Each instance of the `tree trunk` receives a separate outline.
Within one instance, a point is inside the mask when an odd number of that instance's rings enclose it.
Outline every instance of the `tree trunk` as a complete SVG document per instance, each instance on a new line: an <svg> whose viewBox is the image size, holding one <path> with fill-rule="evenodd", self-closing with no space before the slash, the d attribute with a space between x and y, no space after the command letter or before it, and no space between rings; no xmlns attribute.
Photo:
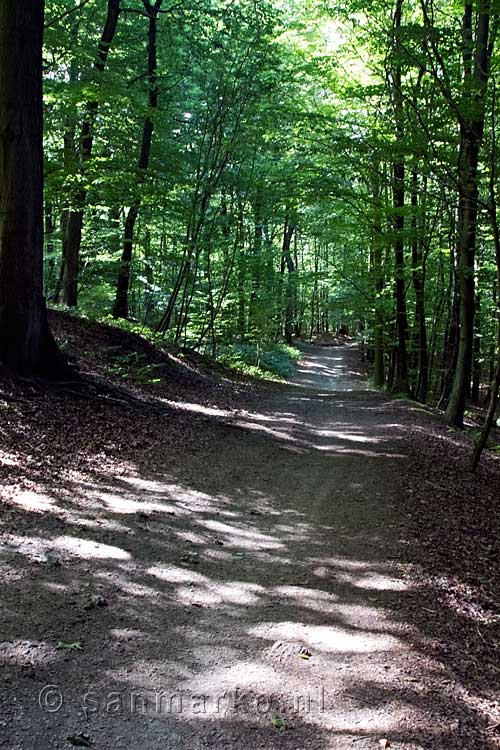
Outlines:
<svg viewBox="0 0 500 750"><path fill-rule="evenodd" d="M418 216L418 176L415 170L412 176L412 207L413 211L412 224L412 275L415 294L415 319L417 328L418 346L418 380L415 395L418 400L425 404L427 399L429 376L429 363L426 322L425 315L425 279L424 256L422 249L422 239L419 235Z"/></svg>
<svg viewBox="0 0 500 750"><path fill-rule="evenodd" d="M286 289L285 312L285 340L291 346L293 342L294 324L295 275L296 267L291 254L291 243L295 228L292 222L291 224L287 216L285 223L283 242L282 256L287 268L288 274Z"/></svg>
<svg viewBox="0 0 500 750"><path fill-rule="evenodd" d="M135 226L141 204L141 197L140 192L129 210L126 217L120 270L118 274L115 302L112 313L114 318L129 318L129 293ZM149 17L148 38L148 72L149 94L149 107L153 111L157 108L159 92L157 77L157 38L158 16L163 0L156 0L153 6L148 0L143 1ZM141 148L138 167L139 171L137 181L139 190L144 181L149 165L154 125L153 118L149 114L145 120L143 130Z"/></svg>
<svg viewBox="0 0 500 750"><path fill-rule="evenodd" d="M473 350L475 307L475 264L478 206L478 168L480 148L483 139L485 116L485 105L490 59L492 51L489 47L490 2L480 3L481 11L478 16L474 56L472 33L473 3L466 2L463 25L464 45L464 90L468 110L462 117L460 125L460 145L458 171L459 193L459 233L458 272L460 300L460 331L457 364L452 390L446 413L447 422L462 428L466 399L470 389Z"/></svg>
<svg viewBox="0 0 500 750"><path fill-rule="evenodd" d="M478 403L480 398L481 378L482 373L481 358L482 353L481 326L481 320L480 316L481 310L481 295L479 291L476 295L475 316L475 329L473 351L473 362L472 381L471 398L474 403Z"/></svg>
<svg viewBox="0 0 500 750"><path fill-rule="evenodd" d="M380 184L379 165L377 164L373 172L372 189L373 213L372 230L372 249L371 254L372 276L374 295L374 310L375 314L374 329L374 385L378 388L383 388L385 384L384 336L383 292L385 285L383 263L382 230L380 218L381 207L380 203L381 197Z"/></svg>
<svg viewBox="0 0 500 750"><path fill-rule="evenodd" d="M263 218L262 195L259 187L255 198L254 209L254 233L250 259L251 277L251 286L248 315L248 330L251 335L259 331L262 312L260 309L261 287L261 276L262 252L264 236L263 235Z"/></svg>
<svg viewBox="0 0 500 750"><path fill-rule="evenodd" d="M0 361L10 370L24 376L38 375L56 377L64 373L66 366L49 330L43 290L43 194L42 49L44 14L44 0L33 0L29 3L1 1L0 6Z"/></svg>
<svg viewBox="0 0 500 750"><path fill-rule="evenodd" d="M69 208L65 221L66 230L63 236L63 272L62 277L63 303L71 307L76 307L78 300L78 282L84 210L87 193L85 187L79 187L73 196L74 204ZM108 0L107 15L97 50L97 59L94 64L94 70L100 74L104 71L107 61L109 52L117 27L120 10L120 0ZM94 126L98 110L98 103L95 99L86 104L80 139L80 157L82 164L82 169L92 155Z"/></svg>
<svg viewBox="0 0 500 750"><path fill-rule="evenodd" d="M405 169L404 157L398 153L393 166L393 193L395 241L394 245L395 261L395 285L396 307L397 353L394 389L400 393L409 393L407 351L408 325L406 303L404 241ZM392 70L394 106L397 138L398 143L397 148L401 147L405 137L403 121L403 100L401 87L402 79L401 67L400 62L395 62ZM403 0L397 0L394 21L394 31L397 39L401 29ZM396 45L396 57L400 46Z"/></svg>

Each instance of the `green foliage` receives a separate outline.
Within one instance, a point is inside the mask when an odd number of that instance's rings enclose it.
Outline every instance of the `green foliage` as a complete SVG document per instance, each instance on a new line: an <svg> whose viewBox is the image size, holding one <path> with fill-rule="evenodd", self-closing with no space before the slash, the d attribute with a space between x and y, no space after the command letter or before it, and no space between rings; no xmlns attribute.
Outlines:
<svg viewBox="0 0 500 750"><path fill-rule="evenodd" d="M109 322L123 250L125 219L134 203L140 204L134 235L128 294L130 321L112 323L155 342L199 350L252 374L289 377L295 355L273 342L347 331L365 341L370 357L377 341L382 353L384 375L391 377L399 345L395 299L396 276L402 275L407 319L409 390L415 395L418 388L420 336L417 302L422 302L430 365L429 393L438 400L451 357L459 224L457 214L459 131L456 108L466 118L477 112L477 97L464 74L460 32L463 6L445 1L430 28L419 3L404 3L401 27L396 33L392 9L386 3L349 0L344 2L243 0L188 0L173 6L158 19L158 108L150 108L147 72L147 23L140 0L130 0L120 18L105 70L99 75L94 65L107 3L72 4L69 0L47 0L47 26L45 38L46 297L58 299L66 211L84 208L79 280L79 310L93 318ZM494 234L488 209L490 175L498 194L495 153L499 104L489 93L484 105L488 112L479 173L480 208L476 282L480 297L476 359L484 382L495 353L497 292ZM81 137L89 102L97 105L92 156L83 160ZM149 168L142 171L137 166L146 122L154 126ZM394 163L404 163L404 204L394 208ZM397 240L403 243L403 270L396 269L394 251ZM121 371L140 369L141 363L131 361L116 365ZM499 55L494 49L493 72L497 76Z"/></svg>
<svg viewBox="0 0 500 750"><path fill-rule="evenodd" d="M301 357L300 351L293 347L282 344L266 345L262 346L255 344L235 344L224 348L219 352L218 361L227 366L256 377L286 380L293 375L295 365Z"/></svg>

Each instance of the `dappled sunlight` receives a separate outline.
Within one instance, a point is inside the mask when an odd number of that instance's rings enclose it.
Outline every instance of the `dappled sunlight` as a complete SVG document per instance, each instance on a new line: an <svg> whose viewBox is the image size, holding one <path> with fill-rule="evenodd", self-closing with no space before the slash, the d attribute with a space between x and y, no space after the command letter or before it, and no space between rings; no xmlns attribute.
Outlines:
<svg viewBox="0 0 500 750"><path fill-rule="evenodd" d="M350 434L348 433L336 430L313 430L312 433L317 435L321 437L330 437L337 438L343 440L354 442L368 443L374 441L365 435Z"/></svg>
<svg viewBox="0 0 500 750"><path fill-rule="evenodd" d="M148 711L134 714L129 731L154 718L163 737L166 725L199 733L209 745L219 746L217 731L247 732L249 745L268 747L293 737L296 747L306 747L311 735L327 750L391 738L393 748L412 748L415 733L432 746L435 719L420 681L451 679L421 632L402 613L402 602L418 597L418 589L387 556L394 553L391 527L397 512L398 481L405 465L403 430L390 413L381 417L379 396L319 398L317 394L301 398L293 386L282 393L278 406L201 415L200 431L208 420L213 447L151 463L150 458L120 463L115 476L108 461L83 471L69 469L61 486L40 480L28 490L19 491L12 506L26 523L4 537L0 557L5 584L1 596L5 644L0 644L0 655L12 668L34 664L41 670L57 664L57 678L43 674L44 681L70 685L74 671L103 698L117 690L130 715L130 695L152 696ZM178 696L205 693L211 710L177 710ZM480 714L484 706L477 697L465 695L456 710ZM88 726L93 735L111 718L103 712L89 716ZM270 718L283 715L294 732L278 734ZM175 703L175 710L157 713L156 693ZM66 699L77 712L81 697L73 684ZM234 708L234 695L243 695L251 708L245 712ZM58 649L58 641L82 644L74 653ZM31 604L43 602L41 622ZM30 534L29 519L36 518L37 532ZM20 610L17 606L21 584L24 592ZM435 716L446 709L436 701ZM267 713L256 710L263 703L270 706Z"/></svg>
<svg viewBox="0 0 500 750"><path fill-rule="evenodd" d="M49 510L55 510L56 506L53 498L52 498L46 494L25 490L17 494L13 499L14 503L28 511L37 512L43 512Z"/></svg>
<svg viewBox="0 0 500 750"><path fill-rule="evenodd" d="M126 551L117 547L101 543L93 540L69 536L61 536L48 539L41 537L23 537L15 535L9 535L6 540L10 548L34 561L44 561L48 552L60 552L71 557L77 557L85 559L104 559L125 560L130 559L130 554Z"/></svg>
<svg viewBox="0 0 500 750"><path fill-rule="evenodd" d="M282 622L278 623L264 623L249 630L250 634L272 642L277 640L292 641L305 644L315 650L331 653L366 653L387 652L405 648L403 643L393 636L368 632L355 632L338 627L312 626L294 622Z"/></svg>
<svg viewBox="0 0 500 750"><path fill-rule="evenodd" d="M315 347L302 345L302 358L298 366L293 382L295 386L330 392L334 391L339 392L369 391L369 388L361 372L354 372L347 364L341 352L330 348L322 350Z"/></svg>
<svg viewBox="0 0 500 750"><path fill-rule="evenodd" d="M225 536L227 541L225 542L230 546L235 546L250 549L284 549L285 545L274 537L251 529L232 526L218 521L209 521L201 521L202 526Z"/></svg>

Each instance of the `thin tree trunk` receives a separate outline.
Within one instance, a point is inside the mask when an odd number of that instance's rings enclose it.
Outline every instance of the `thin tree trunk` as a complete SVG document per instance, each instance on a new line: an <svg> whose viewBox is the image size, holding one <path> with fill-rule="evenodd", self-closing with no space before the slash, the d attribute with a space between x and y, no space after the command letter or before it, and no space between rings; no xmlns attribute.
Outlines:
<svg viewBox="0 0 500 750"><path fill-rule="evenodd" d="M125 223L121 264L117 279L116 295L112 313L114 318L129 318L129 292L132 262L135 224L139 213L142 197L139 192L138 196L129 209L126 218ZM142 0L149 18L148 35L148 63L149 105L152 112L157 108L159 93L157 78L157 38L158 16L163 0L158 0L153 4L147 0ZM154 127L154 122L150 113L144 123L138 169L137 185L139 190L145 179L149 165Z"/></svg>
<svg viewBox="0 0 500 750"><path fill-rule="evenodd" d="M413 212L412 223L412 275L415 294L415 319L417 328L418 348L418 379L415 395L418 400L425 404L427 398L429 377L428 362L429 364L426 321L425 316L425 279L424 256L422 249L422 239L419 235L418 216L418 173L414 170L412 176L412 195L411 199Z"/></svg>
<svg viewBox="0 0 500 750"><path fill-rule="evenodd" d="M475 314L475 329L473 351L473 360L472 381L471 398L474 403L478 403L480 398L481 377L482 373L481 360L482 349L481 330L481 319L480 315L481 311L481 295L479 290L476 295Z"/></svg>
<svg viewBox="0 0 500 750"><path fill-rule="evenodd" d="M290 346L293 342L294 324L294 299L295 277L296 267L291 254L291 243L295 228L287 216L285 221L285 225L283 241L282 256L285 263L288 273L286 288L285 311L285 340Z"/></svg>
<svg viewBox="0 0 500 750"><path fill-rule="evenodd" d="M378 388L383 388L385 381L384 345L384 327L383 304L382 296L385 285L383 266L382 230L380 218L380 201L381 197L379 171L379 166L377 165L372 183L372 194L374 218L372 224L372 273L373 279L375 320L374 325L374 385Z"/></svg>
<svg viewBox="0 0 500 750"><path fill-rule="evenodd" d="M81 245L85 203L87 194L85 187L81 186L76 190L73 198L74 204L68 209L65 221L65 232L63 236L63 271L62 275L63 303L71 307L76 307L78 300L78 283ZM97 58L94 64L94 70L101 75L105 69L111 45L115 35L120 11L120 0L108 0L107 15L97 50ZM98 111L98 103L95 99L86 103L84 118L81 131L79 154L83 170L85 163L92 157L94 126Z"/></svg>
<svg viewBox="0 0 500 750"><path fill-rule="evenodd" d="M447 422L455 426L462 427L466 400L470 387L473 350L475 307L475 265L478 207L478 168L480 148L483 139L485 118L485 103L491 53L489 35L491 2L482 2L477 20L477 29L474 54L472 28L475 4L466 2L463 23L464 49L464 90L470 112L463 116L460 125L460 146L458 170L459 190L459 229L458 274L460 297L460 331L457 364L452 390L446 413Z"/></svg>
<svg viewBox="0 0 500 750"><path fill-rule="evenodd" d="M397 330L397 353L394 389L399 392L404 393L409 392L408 375L407 348L408 328L406 301L404 239L405 175L405 165L403 156L398 154L393 166L393 192L395 243L394 242L395 266L396 324ZM405 136L403 121L403 99L401 87L402 79L401 64L395 61L392 72L394 107L398 148L400 148ZM401 31L403 0L397 0L394 21L394 30L396 41ZM399 47L396 43L396 57L399 53Z"/></svg>

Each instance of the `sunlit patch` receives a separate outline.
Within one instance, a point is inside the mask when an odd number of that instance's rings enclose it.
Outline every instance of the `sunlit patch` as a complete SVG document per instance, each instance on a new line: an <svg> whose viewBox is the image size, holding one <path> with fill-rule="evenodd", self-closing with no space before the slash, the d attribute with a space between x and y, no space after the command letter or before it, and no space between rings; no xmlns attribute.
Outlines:
<svg viewBox="0 0 500 750"><path fill-rule="evenodd" d="M112 577L108 573L98 572L95 575L96 579L100 579L108 582L111 577L112 579L113 586L119 586L121 593L129 596L147 598L152 601L161 594L155 588L131 581L123 575L113 572Z"/></svg>
<svg viewBox="0 0 500 750"><path fill-rule="evenodd" d="M350 583L357 588L382 591L395 591L402 592L407 591L410 587L405 581L381 575L377 573L372 573L372 574L358 578L350 577Z"/></svg>
<svg viewBox="0 0 500 750"><path fill-rule="evenodd" d="M265 426L261 424L257 424L249 421L238 421L233 424L246 430L261 432L265 434L271 435L276 438L278 438L292 442L299 442L290 433L283 430Z"/></svg>
<svg viewBox="0 0 500 750"><path fill-rule="evenodd" d="M217 521L206 520L201 523L206 528L225 536L227 540L227 544L240 547L247 549L283 549L285 546L283 542L276 541L273 537L261 533L250 528L244 529Z"/></svg>
<svg viewBox="0 0 500 750"><path fill-rule="evenodd" d="M140 512L150 512L155 511L168 513L169 512L174 512L175 506L170 504L166 505L161 503L149 502L116 494L100 493L99 498L107 507L111 511L122 514L134 514Z"/></svg>
<svg viewBox="0 0 500 750"><path fill-rule="evenodd" d="M334 430L312 430L313 434L323 437L330 437L345 441L363 443L375 443L380 442L380 438L370 437Z"/></svg>
<svg viewBox="0 0 500 750"><path fill-rule="evenodd" d="M110 631L110 635L114 638L118 640L123 640L128 641L134 639L140 640L144 638L144 633L140 630L125 629L117 628L112 628Z"/></svg>
<svg viewBox="0 0 500 750"><path fill-rule="evenodd" d="M186 583L190 582L203 584L209 582L209 578L201 574L191 570L174 566L153 566L147 569L146 573L159 579L165 581L172 583Z"/></svg>
<svg viewBox="0 0 500 750"><path fill-rule="evenodd" d="M101 518L97 519L93 518L80 517L76 514L65 511L64 515L67 522L73 525L87 529L96 529L101 532L103 531L118 533L127 533L130 531L129 526L110 519L105 519Z"/></svg>
<svg viewBox="0 0 500 750"><path fill-rule="evenodd" d="M209 549L204 551L204 557L208 560L216 562L221 562L226 561L229 557L227 553L220 549Z"/></svg>
<svg viewBox="0 0 500 750"><path fill-rule="evenodd" d="M182 587L178 589L177 596L181 602L190 603L198 603L204 605L236 604L246 606L257 604L259 598L258 594L263 591L262 587L255 584L237 581L229 583L223 583L215 581L207 582L202 588L194 588Z"/></svg>
<svg viewBox="0 0 500 750"><path fill-rule="evenodd" d="M16 466L20 466L20 458L15 454L6 452L0 450L0 464L4 466L9 466L13 467Z"/></svg>
<svg viewBox="0 0 500 750"><path fill-rule="evenodd" d="M197 691L205 692L210 695L214 693L214 686L224 685L224 691L237 689L242 691L251 689L255 686L266 686L266 692L277 691L283 688L283 675L278 673L274 668L259 661L247 660L220 666L212 666L210 670L196 677L196 681L193 681L192 687Z"/></svg>
<svg viewBox="0 0 500 750"><path fill-rule="evenodd" d="M41 585L51 593L66 593L68 590L68 586L48 581L46 581Z"/></svg>
<svg viewBox="0 0 500 750"><path fill-rule="evenodd" d="M312 589L304 586L296 585L290 586L280 586L272 589L273 598L288 600L288 604L294 606L321 612L331 612L338 603L339 597L333 594L316 589Z"/></svg>
<svg viewBox="0 0 500 750"><path fill-rule="evenodd" d="M131 559L130 553L118 547L104 544L96 541L77 537L65 536L61 536L50 541L50 548L86 559L107 559L126 560Z"/></svg>
<svg viewBox="0 0 500 750"><path fill-rule="evenodd" d="M147 480L138 476L121 477L121 481L138 489L147 492L161 493L168 490L168 486L159 481L151 480Z"/></svg>
<svg viewBox="0 0 500 750"><path fill-rule="evenodd" d="M45 494L32 491L23 491L12 498L13 503L24 508L26 510L34 512L42 512L56 509L53 498Z"/></svg>
<svg viewBox="0 0 500 750"><path fill-rule="evenodd" d="M210 579L209 577L195 571L174 566L154 566L148 569L147 573L161 580L174 584L181 584L175 593L180 601L187 604L197 603L208 605L222 604L226 603L231 604L249 605L257 603L259 595L266 590L258 584L237 581L229 582L222 582Z"/></svg>
<svg viewBox="0 0 500 750"><path fill-rule="evenodd" d="M338 627L334 627L306 625L294 622L284 622L280 623L264 623L247 631L252 635L270 641L282 640L299 642L318 650L329 653L367 653L382 652L402 649L403 645L395 636L370 632L358 632Z"/></svg>
<svg viewBox="0 0 500 750"><path fill-rule="evenodd" d="M171 407L177 410L197 413L209 416L222 417L229 417L233 415L233 412L215 407L210 407L195 403L184 402L179 402L166 399L157 399L160 401L167 404Z"/></svg>
<svg viewBox="0 0 500 750"><path fill-rule="evenodd" d="M327 565L333 568L339 568L349 570L369 570L376 566L376 561L363 561L340 557L331 556L327 558L325 557L320 560L312 558L311 562L315 562L322 563L323 566ZM321 568L327 570L331 573L333 570L326 568Z"/></svg>
<svg viewBox="0 0 500 750"><path fill-rule="evenodd" d="M190 544L194 544L198 545L203 544L207 544L208 540L200 534L190 530L188 531L179 531L174 534L179 539Z"/></svg>
<svg viewBox="0 0 500 750"><path fill-rule="evenodd" d="M16 551L34 560L42 561L48 552L57 552L85 559L106 559L127 560L131 558L130 554L121 548L100 543L93 540L84 539L79 537L63 536L52 538L9 536L9 543L15 547Z"/></svg>

